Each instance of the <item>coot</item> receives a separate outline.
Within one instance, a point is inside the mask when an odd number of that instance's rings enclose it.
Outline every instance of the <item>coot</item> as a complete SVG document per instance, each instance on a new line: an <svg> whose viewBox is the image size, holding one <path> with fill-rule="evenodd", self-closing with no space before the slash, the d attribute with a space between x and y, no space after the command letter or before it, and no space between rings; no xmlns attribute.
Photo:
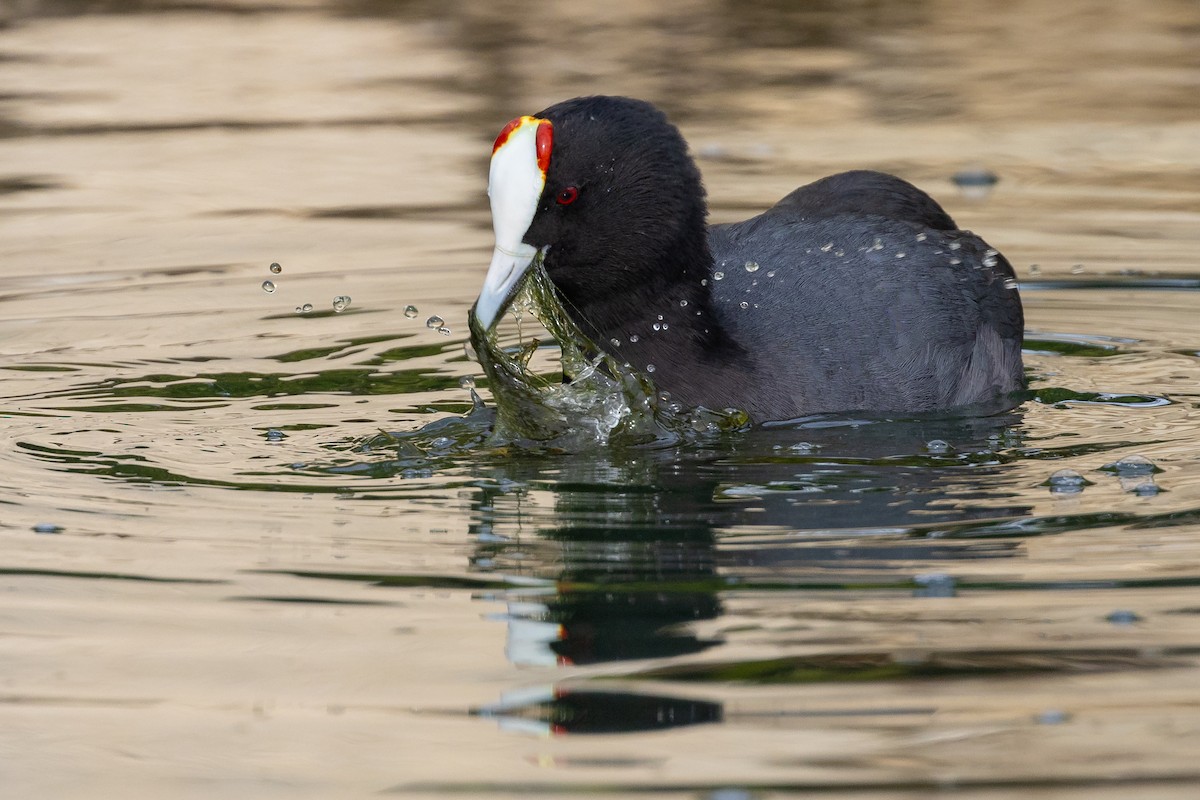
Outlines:
<svg viewBox="0 0 1200 800"><path fill-rule="evenodd" d="M657 387L685 405L742 409L758 422L836 411L925 412L970 405L1012 406L1012 395L1024 385L1022 362L1023 313L1011 264L973 233L961 230L931 196L897 177L874 171L846 171L800 187L758 216L741 222L709 226L702 180L679 131L650 103L623 97L593 96L569 100L508 123L495 141L488 185L497 245L474 314L486 330L501 316L538 251L568 315L595 344L650 376Z"/></svg>

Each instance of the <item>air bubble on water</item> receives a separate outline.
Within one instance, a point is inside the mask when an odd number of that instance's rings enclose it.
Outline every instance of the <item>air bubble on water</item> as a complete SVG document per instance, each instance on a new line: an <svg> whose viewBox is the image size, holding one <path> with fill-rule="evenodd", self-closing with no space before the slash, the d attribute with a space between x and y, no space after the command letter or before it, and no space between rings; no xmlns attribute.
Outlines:
<svg viewBox="0 0 1200 800"><path fill-rule="evenodd" d="M1010 290L1017 290L1019 286L1017 279L1011 277L1004 279L1004 288Z"/></svg>
<svg viewBox="0 0 1200 800"><path fill-rule="evenodd" d="M276 429L271 429L266 432L265 437L268 442L278 442L284 440L287 436L283 431Z"/></svg>
<svg viewBox="0 0 1200 800"><path fill-rule="evenodd" d="M276 290L276 286L273 281L269 280L265 280L262 284L262 290L268 293L272 293Z"/></svg>
<svg viewBox="0 0 1200 800"><path fill-rule="evenodd" d="M833 249L834 243L830 242L820 247L821 252L829 252Z"/></svg>
<svg viewBox="0 0 1200 800"><path fill-rule="evenodd" d="M1070 270L1071 274L1083 274L1087 269L1081 264L1074 264Z"/></svg>
<svg viewBox="0 0 1200 800"><path fill-rule="evenodd" d="M741 309L745 310L749 308L749 303L746 301L742 301L739 305Z"/></svg>
<svg viewBox="0 0 1200 800"><path fill-rule="evenodd" d="M1123 609L1119 609L1111 612L1104 618L1110 623L1116 625L1130 625L1142 621L1143 618L1131 610Z"/></svg>
<svg viewBox="0 0 1200 800"><path fill-rule="evenodd" d="M426 327L432 329L436 329L444 326L444 321L440 316L432 315L426 321Z"/></svg>
<svg viewBox="0 0 1200 800"><path fill-rule="evenodd" d="M351 303L351 298L345 295L341 295L334 298L332 304L335 313L340 313L346 309Z"/></svg>
<svg viewBox="0 0 1200 800"><path fill-rule="evenodd" d="M723 272L719 271L715 271L713 274L713 281L720 281L725 277Z"/></svg>
<svg viewBox="0 0 1200 800"><path fill-rule="evenodd" d="M928 452L933 453L940 454L952 452L954 448L946 441L939 439L934 439L927 442L925 446Z"/></svg>
<svg viewBox="0 0 1200 800"><path fill-rule="evenodd" d="M1114 473L1121 477L1147 476L1162 471L1154 463L1144 456L1134 454L1127 456L1101 467L1102 470Z"/></svg>
<svg viewBox="0 0 1200 800"><path fill-rule="evenodd" d="M1057 725L1062 724L1070 720L1070 714L1064 711L1056 709L1050 709L1038 713L1035 717L1036 724L1047 725Z"/></svg>
<svg viewBox="0 0 1200 800"><path fill-rule="evenodd" d="M436 327L436 332L444 336L449 336L453 331L447 327L443 326Z"/></svg>
<svg viewBox="0 0 1200 800"><path fill-rule="evenodd" d="M745 270L749 273L754 273L760 269L760 265L755 261L747 261L744 265Z"/></svg>
<svg viewBox="0 0 1200 800"><path fill-rule="evenodd" d="M819 446L806 441L801 441L789 446L789 450L799 453L810 453L816 450Z"/></svg>
<svg viewBox="0 0 1200 800"><path fill-rule="evenodd" d="M270 264L269 269L271 273L277 274L281 273L282 269L281 265L277 262L275 262Z"/></svg>
<svg viewBox="0 0 1200 800"><path fill-rule="evenodd" d="M640 341L640 337L636 334L633 334L629 336L629 341L632 343L636 343Z"/></svg>
<svg viewBox="0 0 1200 800"><path fill-rule="evenodd" d="M404 310L404 315L408 318L412 319L417 317L419 313L418 308L414 305L407 305Z"/></svg>
<svg viewBox="0 0 1200 800"><path fill-rule="evenodd" d="M1044 485L1048 486L1051 493L1060 494L1076 494L1082 492L1085 487L1092 484L1077 471L1066 468L1054 472L1048 479Z"/></svg>
<svg viewBox="0 0 1200 800"><path fill-rule="evenodd" d="M460 388L465 389L474 389L476 385L474 376L468 375L460 378L459 383Z"/></svg>
<svg viewBox="0 0 1200 800"><path fill-rule="evenodd" d="M915 576L913 580L917 587L913 592L914 597L939 598L955 597L956 593L956 581L954 577L944 573L929 573Z"/></svg>
<svg viewBox="0 0 1200 800"><path fill-rule="evenodd" d="M646 369L647 373L652 373L656 371L656 366L653 364L647 364Z"/></svg>

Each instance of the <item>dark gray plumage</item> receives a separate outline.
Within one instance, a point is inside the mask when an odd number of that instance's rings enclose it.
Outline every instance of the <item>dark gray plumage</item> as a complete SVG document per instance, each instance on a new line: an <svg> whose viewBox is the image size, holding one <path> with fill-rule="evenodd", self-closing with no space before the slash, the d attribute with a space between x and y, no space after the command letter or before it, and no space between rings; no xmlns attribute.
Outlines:
<svg viewBox="0 0 1200 800"><path fill-rule="evenodd" d="M627 98L595 97L565 101L538 114L554 122L554 145L543 199L524 241L547 249L546 268L572 318L601 348L651 375L657 386L687 405L743 408L758 422L836 411L924 412L976 404L1005 405L1005 398L1024 386L1021 354L1023 315L1011 265L979 237L961 230L934 200L911 184L881 172L859 171L838 174L799 188L763 214L742 222L707 227L703 186L680 134L653 105ZM578 200L564 207L553 200L566 187L578 188Z"/></svg>

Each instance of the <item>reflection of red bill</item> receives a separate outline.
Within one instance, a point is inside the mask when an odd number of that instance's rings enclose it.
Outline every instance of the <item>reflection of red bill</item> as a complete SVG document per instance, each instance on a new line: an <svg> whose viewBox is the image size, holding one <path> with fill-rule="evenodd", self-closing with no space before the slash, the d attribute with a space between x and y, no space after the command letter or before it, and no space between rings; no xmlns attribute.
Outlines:
<svg viewBox="0 0 1200 800"><path fill-rule="evenodd" d="M496 244L483 287L475 305L475 314L484 329L490 329L508 304L512 294L538 251L522 241L533 220L545 185L553 143L553 126L551 121L524 115L511 121L502 130L494 143L489 176L489 193Z"/></svg>

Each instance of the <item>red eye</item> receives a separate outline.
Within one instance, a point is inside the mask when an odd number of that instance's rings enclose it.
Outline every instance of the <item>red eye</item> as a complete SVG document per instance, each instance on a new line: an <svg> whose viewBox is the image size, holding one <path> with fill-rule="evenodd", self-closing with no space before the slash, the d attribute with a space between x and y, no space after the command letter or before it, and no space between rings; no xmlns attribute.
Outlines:
<svg viewBox="0 0 1200 800"><path fill-rule="evenodd" d="M574 186L568 186L560 191L557 195L556 200L559 205L568 205L572 203L577 199L579 192L578 188Z"/></svg>

